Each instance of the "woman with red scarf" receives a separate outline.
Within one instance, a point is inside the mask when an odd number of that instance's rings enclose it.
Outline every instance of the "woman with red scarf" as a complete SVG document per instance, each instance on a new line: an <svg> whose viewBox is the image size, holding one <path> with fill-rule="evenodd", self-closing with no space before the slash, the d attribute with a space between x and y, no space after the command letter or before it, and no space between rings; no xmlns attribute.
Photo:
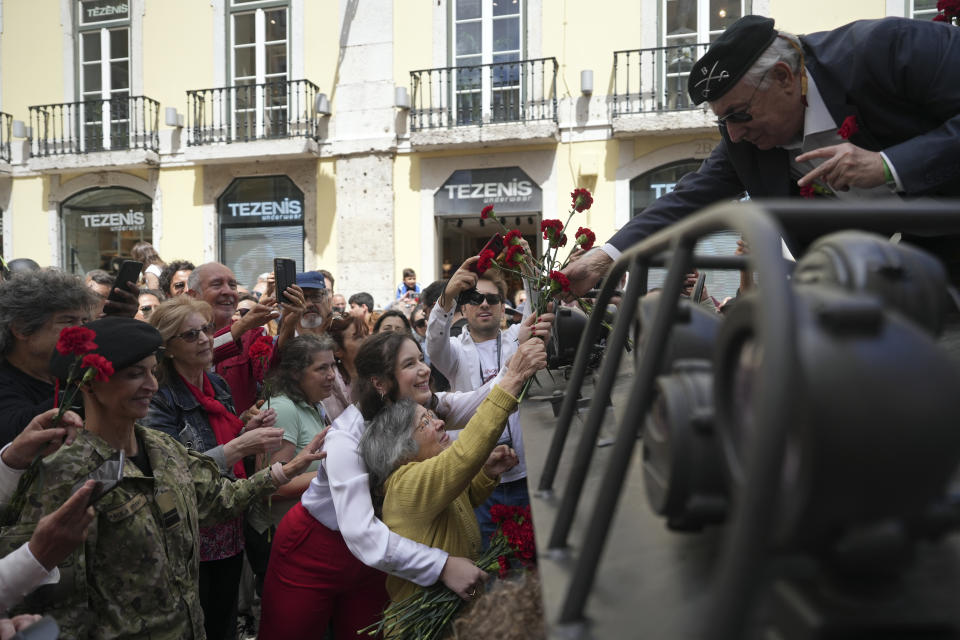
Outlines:
<svg viewBox="0 0 960 640"><path fill-rule="evenodd" d="M281 446L283 430L274 427L276 418L274 410L266 410L251 418L245 426L236 415L230 388L222 378L210 370L213 360L213 313L208 303L185 296L179 296L163 303L154 310L149 322L162 334L164 351L157 370L159 389L151 401L144 425L164 432L179 440L187 449L202 452L216 461L224 475L233 479L246 478L242 458L263 451L271 451ZM242 516L228 522L200 529L200 601L204 612L206 635L211 640L234 638L236 631L237 601L244 545Z"/></svg>

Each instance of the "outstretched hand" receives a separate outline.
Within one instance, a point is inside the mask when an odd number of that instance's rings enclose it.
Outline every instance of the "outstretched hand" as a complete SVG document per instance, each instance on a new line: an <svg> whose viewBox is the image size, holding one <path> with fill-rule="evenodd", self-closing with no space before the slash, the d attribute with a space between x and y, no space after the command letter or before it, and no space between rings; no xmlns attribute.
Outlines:
<svg viewBox="0 0 960 640"><path fill-rule="evenodd" d="M441 298L441 305L445 311L449 311L452 307L460 293L471 289L476 286L478 279L477 273L471 269L475 266L479 259L476 255L465 260L462 264L448 281Z"/></svg>
<svg viewBox="0 0 960 640"><path fill-rule="evenodd" d="M595 287L596 283L604 278L612 265L613 261L607 253L599 249L590 251L567 265L561 272L568 277L571 289L562 296L565 301L569 302L584 295Z"/></svg>
<svg viewBox="0 0 960 640"><path fill-rule="evenodd" d="M529 316L524 320L518 333L518 342L522 344L532 337L537 337L546 340L550 333L551 327L555 319L555 314L551 313L546 313L539 316L533 315Z"/></svg>
<svg viewBox="0 0 960 640"><path fill-rule="evenodd" d="M798 180L798 186L803 187L811 184L818 179L835 191L846 191L850 188L871 188L884 185L885 181L882 158L879 152L869 151L848 142L837 145L819 148L797 156L796 161L801 162L823 157L824 162Z"/></svg>
<svg viewBox="0 0 960 640"><path fill-rule="evenodd" d="M519 462L518 457L514 449L505 444L501 444L494 448L483 467L483 471L486 476L490 478L496 478L507 471L513 468Z"/></svg>
<svg viewBox="0 0 960 640"><path fill-rule="evenodd" d="M12 469L22 470L27 468L36 456L46 456L52 453L64 445L70 444L74 441L77 431L83 427L80 417L72 411L65 412L57 426L52 428L53 420L57 413L58 409L51 409L33 418L27 426L2 453L2 461Z"/></svg>
<svg viewBox="0 0 960 640"><path fill-rule="evenodd" d="M328 455L322 450L325 438L330 428L326 427L322 432L318 434L289 462L283 465L283 471L287 478L291 479L304 472L311 463L324 459Z"/></svg>

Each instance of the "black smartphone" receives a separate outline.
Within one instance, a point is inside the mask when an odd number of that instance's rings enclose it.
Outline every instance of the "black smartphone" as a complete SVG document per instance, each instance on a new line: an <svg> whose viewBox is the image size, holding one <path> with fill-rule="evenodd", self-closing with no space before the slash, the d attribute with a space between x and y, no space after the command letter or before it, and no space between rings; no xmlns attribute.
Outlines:
<svg viewBox="0 0 960 640"><path fill-rule="evenodd" d="M126 291L126 283L131 282L138 283L143 266L142 262L131 260L124 260L119 269L110 293L107 298L108 301L121 302L123 301L114 290L116 288Z"/></svg>
<svg viewBox="0 0 960 640"><path fill-rule="evenodd" d="M483 252L487 250L491 250L495 256L499 255L504 246L504 241L502 235L499 233L495 233L477 255L482 255ZM476 265L470 268L471 271L476 271Z"/></svg>
<svg viewBox="0 0 960 640"><path fill-rule="evenodd" d="M289 258L274 258L275 291L276 298L278 302L286 301L282 295L286 288L296 283L296 261Z"/></svg>

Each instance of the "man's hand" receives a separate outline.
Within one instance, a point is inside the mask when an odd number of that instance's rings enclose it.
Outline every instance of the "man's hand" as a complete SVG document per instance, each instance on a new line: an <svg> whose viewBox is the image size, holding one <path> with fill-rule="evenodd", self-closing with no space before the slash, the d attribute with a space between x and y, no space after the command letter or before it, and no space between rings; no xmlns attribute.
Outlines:
<svg viewBox="0 0 960 640"><path fill-rule="evenodd" d="M303 290L297 285L293 284L288 286L287 290L283 294L284 300L281 301L280 305L282 309L285 320L291 318L299 322L299 318L304 314L306 307L306 302Z"/></svg>
<svg viewBox="0 0 960 640"><path fill-rule="evenodd" d="M570 281L570 291L563 295L564 300L571 301L578 297L582 296L595 287L596 283L604 278L613 262L609 255L600 249L594 249L568 264L562 271Z"/></svg>
<svg viewBox="0 0 960 640"><path fill-rule="evenodd" d="M30 552L46 570L50 571L64 560L74 549L85 541L88 533L88 528L95 516L94 509L88 503L97 483L93 480L87 480L84 485L56 510L40 519L28 543Z"/></svg>
<svg viewBox="0 0 960 640"><path fill-rule="evenodd" d="M473 256L464 261L463 263L448 281L440 300L441 306L445 311L450 311L460 293L471 289L476 286L478 279L477 274L470 268L475 266L479 259L479 256Z"/></svg>
<svg viewBox="0 0 960 640"><path fill-rule="evenodd" d="M515 450L505 444L501 444L494 448L483 467L484 474L491 479L496 478L507 471L513 468L519 461Z"/></svg>
<svg viewBox="0 0 960 640"><path fill-rule="evenodd" d="M551 326L555 319L555 314L551 313L546 313L540 316L530 315L524 320L518 333L518 342L522 344L532 337L539 337L546 340L550 333Z"/></svg>
<svg viewBox="0 0 960 640"><path fill-rule="evenodd" d="M812 184L817 179L825 183L832 189L838 191L846 191L850 188L872 188L885 184L882 158L879 152L871 152L847 142L839 145L824 147L797 156L796 161L803 162L816 158L826 159L823 163L799 179L797 184L802 187Z"/></svg>
<svg viewBox="0 0 960 640"><path fill-rule="evenodd" d="M107 300L104 305L103 310L103 316L134 317L137 313L139 309L139 291L136 282L128 282L124 284L118 282L112 292L121 299L119 300Z"/></svg>
<svg viewBox="0 0 960 640"><path fill-rule="evenodd" d="M51 409L33 418L24 430L16 437L8 448L3 452L2 457L3 462L12 469L23 470L27 468L38 455L47 456L66 444L70 444L74 441L77 431L83 427L82 422L78 415L71 411L66 411L57 427L51 427L53 420L57 413L58 409Z"/></svg>
<svg viewBox="0 0 960 640"><path fill-rule="evenodd" d="M262 326L268 322L278 317L279 313L276 308L276 301L271 297L267 296L263 296L258 304L251 308L249 312L231 325L231 333L234 340L239 340L243 334L252 329Z"/></svg>
<svg viewBox="0 0 960 640"><path fill-rule="evenodd" d="M475 565L473 561L467 558L453 556L449 556L440 575L440 579L444 585L457 594L461 599L470 600L480 592L485 581L488 577L487 573Z"/></svg>

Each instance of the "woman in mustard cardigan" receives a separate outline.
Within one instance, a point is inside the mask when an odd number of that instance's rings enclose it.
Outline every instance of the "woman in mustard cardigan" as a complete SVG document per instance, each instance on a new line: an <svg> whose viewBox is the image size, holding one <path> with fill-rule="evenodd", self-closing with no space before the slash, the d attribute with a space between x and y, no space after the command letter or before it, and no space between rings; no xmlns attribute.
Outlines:
<svg viewBox="0 0 960 640"><path fill-rule="evenodd" d="M517 406L517 396L528 378L546 365L546 353L542 340L528 340L521 345L505 373L455 440L445 431L444 422L428 409L408 399L389 404L375 416L361 439L361 453L370 475L370 485L376 495L375 503L382 497L382 520L397 534L456 555L477 559L481 550L480 530L472 508L487 500L499 480L499 475L517 464L516 453L505 445L496 446L509 415ZM387 580L387 589L392 601L399 602L421 587L391 575Z"/></svg>

